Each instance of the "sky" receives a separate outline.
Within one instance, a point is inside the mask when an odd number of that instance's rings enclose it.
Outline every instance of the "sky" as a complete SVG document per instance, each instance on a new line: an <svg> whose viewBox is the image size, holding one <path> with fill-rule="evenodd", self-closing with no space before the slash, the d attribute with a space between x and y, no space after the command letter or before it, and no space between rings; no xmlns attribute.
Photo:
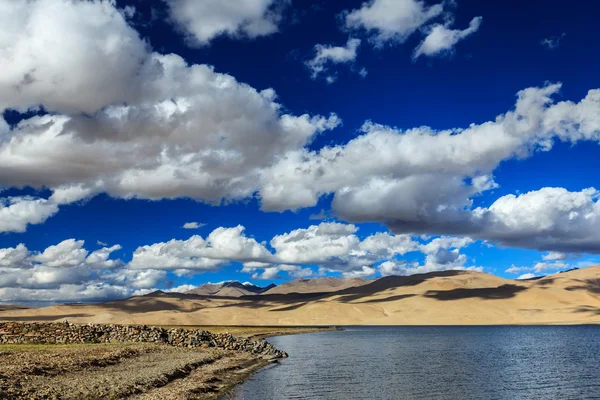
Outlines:
<svg viewBox="0 0 600 400"><path fill-rule="evenodd" d="M367 279L454 269L488 272L508 279L524 279L600 263L600 147L599 27L596 20L600 5L586 0L560 1L394 0L346 1L254 0L14 0L0 5L0 303L49 304L60 302L96 302L163 290L183 292L205 282L248 281L263 286L300 278L330 276Z"/></svg>

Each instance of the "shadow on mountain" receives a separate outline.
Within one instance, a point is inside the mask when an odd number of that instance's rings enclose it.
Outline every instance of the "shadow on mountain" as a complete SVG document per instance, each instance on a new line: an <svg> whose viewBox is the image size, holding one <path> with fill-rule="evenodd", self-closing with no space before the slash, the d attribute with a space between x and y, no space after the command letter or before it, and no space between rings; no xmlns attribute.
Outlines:
<svg viewBox="0 0 600 400"><path fill-rule="evenodd" d="M306 302L301 302L299 303L293 304L288 306L270 310L268 311L272 312L278 312L289 311L297 309L307 304Z"/></svg>
<svg viewBox="0 0 600 400"><path fill-rule="evenodd" d="M372 299L359 302L357 302L361 304L372 303L395 301L400 300L416 296L413 294L405 294L403 295L399 295L391 296L384 298L376 299Z"/></svg>
<svg viewBox="0 0 600 400"><path fill-rule="evenodd" d="M238 307L245 308L258 309L267 307L271 306L258 301L246 301L244 302L234 302L229 304L225 304L216 306L216 308L221 308Z"/></svg>
<svg viewBox="0 0 600 400"><path fill-rule="evenodd" d="M577 308L576 307L575 312L580 313L587 313L596 315L600 315L600 307L586 306L581 306Z"/></svg>
<svg viewBox="0 0 600 400"><path fill-rule="evenodd" d="M492 300L495 299L505 299L514 297L518 293L527 289L526 287L511 284L507 284L494 288L462 288L444 291L429 291L424 294L424 297L433 298L437 300L446 301L470 298L476 298Z"/></svg>
<svg viewBox="0 0 600 400"><path fill-rule="evenodd" d="M583 290L588 291L588 292L596 294L600 294L600 279L589 279L585 280L577 280L575 281L581 283L581 285L567 287L567 288L564 289L570 291Z"/></svg>
<svg viewBox="0 0 600 400"><path fill-rule="evenodd" d="M115 301L104 303L100 306L107 309L123 311L129 313L144 313L160 311L193 312L205 308L205 307L197 304L188 302L180 304L162 300L160 298L152 297L140 297L136 298L132 298L120 301ZM178 296L172 296L171 298L178 298Z"/></svg>
<svg viewBox="0 0 600 400"><path fill-rule="evenodd" d="M390 276L381 278L371 283L361 286L350 288L333 293L331 295L345 295L339 299L344 302L356 301L364 297L368 297L374 294L390 289L401 287L409 287L418 285L430 279L442 277L451 277L461 275L465 273L465 271L458 271L452 270L423 274L419 274L407 276ZM380 300L383 301L390 301L388 300Z"/></svg>
<svg viewBox="0 0 600 400"><path fill-rule="evenodd" d="M0 312L7 311L16 311L29 309L30 307L25 306L13 305L0 305Z"/></svg>
<svg viewBox="0 0 600 400"><path fill-rule="evenodd" d="M285 302L296 302L303 301L316 300L336 295L341 292L315 292L313 293L297 293L275 294L265 294L253 296L244 296L239 298L240 300L253 301Z"/></svg>

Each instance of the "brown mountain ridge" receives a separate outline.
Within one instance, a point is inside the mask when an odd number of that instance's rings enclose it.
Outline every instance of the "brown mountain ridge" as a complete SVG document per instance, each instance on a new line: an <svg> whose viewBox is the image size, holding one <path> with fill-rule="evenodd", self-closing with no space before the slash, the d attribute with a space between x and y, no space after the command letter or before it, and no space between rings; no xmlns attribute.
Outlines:
<svg viewBox="0 0 600 400"><path fill-rule="evenodd" d="M323 282L300 281L287 286L283 285L260 294L238 296L221 296L156 292L148 295L93 305L60 305L42 308L0 310L0 320L33 321L67 320L78 323L109 323L167 325L380 325L488 325L511 324L600 324L600 265L525 281L508 280L493 275L470 271L449 271L407 276L390 276L371 281L335 283L340 289L327 291L328 285ZM308 287L320 290L305 291Z"/></svg>

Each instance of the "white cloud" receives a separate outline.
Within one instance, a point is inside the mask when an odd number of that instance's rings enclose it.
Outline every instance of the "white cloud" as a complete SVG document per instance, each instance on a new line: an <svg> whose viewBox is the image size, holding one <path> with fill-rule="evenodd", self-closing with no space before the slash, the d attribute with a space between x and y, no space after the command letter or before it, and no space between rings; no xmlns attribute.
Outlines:
<svg viewBox="0 0 600 400"><path fill-rule="evenodd" d="M572 268L572 266L560 260L556 261L557 260L550 262L546 261L540 262L535 263L532 267L518 267L513 265L504 272L514 274L518 274L524 272L533 272L538 273L555 272ZM586 264L586 266L593 265L594 262Z"/></svg>
<svg viewBox="0 0 600 400"><path fill-rule="evenodd" d="M184 229L198 229L206 225L207 224L196 222L187 222L181 227Z"/></svg>
<svg viewBox="0 0 600 400"><path fill-rule="evenodd" d="M344 278L367 278L375 275L377 271L375 268L367 267L368 266L364 266L359 270L341 273Z"/></svg>
<svg viewBox="0 0 600 400"><path fill-rule="evenodd" d="M468 28L463 30L453 29L449 29L448 24L444 25L438 24L431 27L428 34L425 38L415 50L413 56L413 60L415 60L422 55L431 57L445 54L453 52L455 44L472 34L478 31L482 21L482 17L475 17L470 23Z"/></svg>
<svg viewBox="0 0 600 400"><path fill-rule="evenodd" d="M50 217L58 212L58 206L53 202L42 198L24 197L9 197L7 198L0 198L0 232L25 232L29 224L39 224L44 222Z"/></svg>
<svg viewBox="0 0 600 400"><path fill-rule="evenodd" d="M519 267L513 264L513 265L504 271L507 273L514 274L518 274L524 271L527 271L532 269L528 267Z"/></svg>
<svg viewBox="0 0 600 400"><path fill-rule="evenodd" d="M561 262L554 262L550 263L546 262L539 262L534 265L533 269L534 271L539 273L540 272L549 271L547 270L556 271L562 269L566 269L570 266L568 264Z"/></svg>
<svg viewBox="0 0 600 400"><path fill-rule="evenodd" d="M261 196L264 210L283 210L314 206L322 195L333 194L332 213L350 222L378 221L384 223L395 233L424 233L468 236L505 245L551 251L600 252L600 231L595 228L598 215L597 191L593 188L573 193L561 188L545 188L518 196L507 195L498 199L489 207L472 208L474 198L499 186L493 179L493 172L503 160L527 157L535 151L549 151L556 140L575 143L581 140L600 141L600 90L592 90L578 103L567 102L553 103L552 98L560 88L559 83L539 88L530 88L519 92L515 109L499 116L495 120L461 129L438 131L426 127L404 130L368 123L363 126L364 134L343 145L323 148L317 151L300 150L287 153L272 167L262 173ZM375 160L370 154L379 155Z"/></svg>
<svg viewBox="0 0 600 400"><path fill-rule="evenodd" d="M61 302L84 302L103 301L131 296L135 291L153 289L167 278L167 272L162 270L131 270L120 259L111 258L111 254L121 249L120 245L106 247L90 252L84 248L83 240L67 239L40 252L30 251L22 244L12 248L0 249L0 298L2 302L9 303L14 302L30 304L42 304Z"/></svg>
<svg viewBox="0 0 600 400"><path fill-rule="evenodd" d="M284 114L272 88L259 91L205 65L190 65L176 54L164 55L154 52L127 23L112 2L99 0L83 2L41 0L36 2L6 2L1 5L0 22L4 30L0 36L0 60L4 68L0 82L0 110L11 108L22 110L42 106L53 113L24 120L0 137L0 186L50 188L54 193L49 200L54 207L105 192L115 197L156 199L186 197L210 203L251 197L258 189L260 171L274 162L279 155L306 146L318 133L337 127L341 122L334 114L329 117ZM7 130L6 122L2 119L2 132Z"/></svg>
<svg viewBox="0 0 600 400"><path fill-rule="evenodd" d="M189 291L197 288L197 286L193 285L185 284L183 285L182 285L165 290L164 289L165 292L176 293L185 293Z"/></svg>
<svg viewBox="0 0 600 400"><path fill-rule="evenodd" d="M600 213L599 192L594 189L585 189L579 192L570 192L563 188L541 188L543 189L522 194L518 196L512 195L503 196L497 200L487 209L479 208L474 210L473 223L480 225L480 231L475 234L512 247L527 247L542 250L585 252L600 252Z"/></svg>
<svg viewBox="0 0 600 400"><path fill-rule="evenodd" d="M35 252L28 250L22 243L15 248L0 249L0 288L13 290L13 296L20 290L30 289L55 291L66 285L76 285L95 284L101 282L115 270L124 265L119 259L109 259L111 253L122 248L117 245L107 248L103 248L90 253L83 248L84 242L72 239L68 239L58 244L47 248L42 252Z"/></svg>
<svg viewBox="0 0 600 400"><path fill-rule="evenodd" d="M129 288L121 286L115 286L103 283L97 283L93 284L65 284L53 289L6 288L0 288L0 297L4 303L13 303L37 305L44 305L56 303L73 302L93 302L106 301L114 299L120 299L132 295L132 291Z"/></svg>
<svg viewBox="0 0 600 400"><path fill-rule="evenodd" d="M262 280L285 279L286 277L281 274L283 271L287 274L287 278L292 279L297 278L310 277L314 275L313 269L305 268L295 265L277 265L265 268L260 272L255 269L244 266L243 272L252 273L252 279L257 280Z"/></svg>
<svg viewBox="0 0 600 400"><path fill-rule="evenodd" d="M444 7L443 3L429 6L422 1L414 0L372 0L362 4L361 8L352 11L346 14L345 19L345 24L348 29L353 30L365 29L371 35L371 39L376 45L381 46L388 42L395 42L402 43L414 32L434 18L439 16L443 13Z"/></svg>
<svg viewBox="0 0 600 400"><path fill-rule="evenodd" d="M566 253L556 252L549 252L541 258L545 261L549 261L566 260L570 258L570 254Z"/></svg>
<svg viewBox="0 0 600 400"><path fill-rule="evenodd" d="M242 272L252 274L252 278L257 280L290 279L315 275L314 266L319 268L318 275L328 271L339 273L346 277L370 277L379 272L383 275L391 273L411 274L449 269L466 269L467 258L458 251L472 242L468 239L445 237L436 238L426 243L415 242L409 235L373 234L361 239L356 236L357 227L351 224L323 223L276 236L271 241L273 252L252 238L246 236L243 227L217 228L205 238L195 235L186 240L176 240L139 247L134 253L131 262L126 264L113 256L121 249L120 245L106 246L91 252L86 249L82 240L67 239L40 252L30 251L22 244L12 248L0 249L0 292L8 296L2 301L37 302L71 301L79 293L82 301L94 301L149 293L164 284L168 287L168 270L178 275L190 277L203 272L216 270L235 261L243 263ZM403 264L395 258L400 255L421 250L427 257L423 266ZM170 291L187 291L191 286L183 285ZM397 265L391 269L386 269L385 265ZM32 296L30 300L23 300L28 294Z"/></svg>
<svg viewBox="0 0 600 400"><path fill-rule="evenodd" d="M345 47L317 44L314 49L315 53L314 58L306 62L306 64L311 71L312 78L315 79L321 74L326 74L328 70L328 66L332 64L349 63L353 63L357 56L357 50L362 40L350 37ZM333 78L330 74L327 78Z"/></svg>
<svg viewBox="0 0 600 400"><path fill-rule="evenodd" d="M131 269L154 269L169 270L186 269L198 271L213 271L233 261L252 261L269 260L272 256L268 250L254 239L246 237L244 233L244 227L240 226L233 228L217 228L205 239L197 235L193 236L186 240L172 240L168 242L154 244L140 247L134 251L132 260L129 265Z"/></svg>
<svg viewBox="0 0 600 400"><path fill-rule="evenodd" d="M553 50L558 48L561 44L562 41L566 35L566 33L562 33L561 35L557 36L552 36L544 39L540 41L540 44L544 47L549 50Z"/></svg>
<svg viewBox="0 0 600 400"><path fill-rule="evenodd" d="M0 63L2 67L0 78L0 111L6 108L25 109L42 104L49 111L92 114L108 104L129 101L139 93L139 82L136 78L147 55L146 44L139 37L138 33L127 24L122 15L110 1L39 0L35 1L0 1L0 25L2 29L0 36Z"/></svg>
<svg viewBox="0 0 600 400"><path fill-rule="evenodd" d="M245 263L242 272L255 273L255 279L272 279L283 271L290 272L286 268L292 268L291 276L297 276L298 265L317 265L322 271L339 272L348 277L370 276L376 272L375 266L379 263L385 266L377 268L383 275L392 273L392 269L402 275L452 269L467 269L466 265L468 260L464 254L460 254L460 249L469 246L473 241L468 238L460 238L444 237L436 238L424 244L420 244L408 235L392 235L388 233L378 233L370 235L361 240L356 234L357 228L353 225L337 223L323 223L304 229L299 229L274 237L270 243L274 250L273 263L280 263L276 266L265 263ZM420 251L426 255L425 265L410 265L396 260L397 256ZM255 272L260 269L264 270L264 275ZM402 268L391 268L396 264Z"/></svg>
<svg viewBox="0 0 600 400"><path fill-rule="evenodd" d="M179 29L185 33L190 44L196 46L206 45L213 39L219 36L240 37L254 38L271 34L278 31L278 25L282 18L281 13L290 1L284 0L165 0L168 5L170 18Z"/></svg>
<svg viewBox="0 0 600 400"><path fill-rule="evenodd" d="M83 249L84 241L82 240L77 241L73 239L68 239L54 246L50 246L41 253L36 255L32 256L32 260L36 262L42 263L50 267L59 267L76 266L82 264L88 254L87 250Z"/></svg>
<svg viewBox="0 0 600 400"><path fill-rule="evenodd" d="M536 275L532 273L528 273L521 275L515 279L520 280L524 280L531 279L536 277Z"/></svg>

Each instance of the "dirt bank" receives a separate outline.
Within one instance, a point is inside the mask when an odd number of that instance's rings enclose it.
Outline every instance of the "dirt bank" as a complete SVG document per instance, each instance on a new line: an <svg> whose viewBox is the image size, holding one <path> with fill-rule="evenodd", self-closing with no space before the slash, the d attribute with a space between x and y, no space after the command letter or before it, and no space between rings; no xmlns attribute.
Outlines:
<svg viewBox="0 0 600 400"><path fill-rule="evenodd" d="M104 343L100 344L8 344L0 345L0 398L9 400L16 399L199 399L217 399L252 372L268 363L275 362L277 358L251 352L214 347L180 347L162 343ZM284 334L302 333L324 330L320 328L269 329L263 332L251 327L245 339ZM239 326L238 333L244 330Z"/></svg>

